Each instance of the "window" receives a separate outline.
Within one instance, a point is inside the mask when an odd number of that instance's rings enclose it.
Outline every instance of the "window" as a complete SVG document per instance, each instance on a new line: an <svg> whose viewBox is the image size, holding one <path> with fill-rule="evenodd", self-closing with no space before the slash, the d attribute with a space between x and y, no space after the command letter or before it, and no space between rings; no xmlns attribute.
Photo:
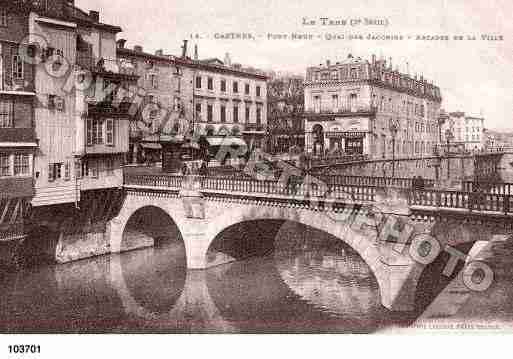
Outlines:
<svg viewBox="0 0 513 359"><path fill-rule="evenodd" d="M61 169L62 163L50 163L48 169L48 181L51 182L61 178Z"/></svg>
<svg viewBox="0 0 513 359"><path fill-rule="evenodd" d="M181 80L182 80L180 76L178 75L176 75L176 83L177 81L176 89L175 91L179 93L180 91L181 93Z"/></svg>
<svg viewBox="0 0 513 359"><path fill-rule="evenodd" d="M245 95L249 95L250 93L250 86L249 84L245 84Z"/></svg>
<svg viewBox="0 0 513 359"><path fill-rule="evenodd" d="M106 172L107 176L111 176L114 175L114 159L112 158L108 158L106 161Z"/></svg>
<svg viewBox="0 0 513 359"><path fill-rule="evenodd" d="M239 110L237 105L234 105L233 110L233 123L238 123L239 121Z"/></svg>
<svg viewBox="0 0 513 359"><path fill-rule="evenodd" d="M260 125L261 123L261 109L259 106L256 111L256 121L257 125Z"/></svg>
<svg viewBox="0 0 513 359"><path fill-rule="evenodd" d="M20 55L15 55L13 56L12 69L12 73L13 79L23 79L23 72L24 74L23 67L23 60Z"/></svg>
<svg viewBox="0 0 513 359"><path fill-rule="evenodd" d="M357 79L357 69L355 68L351 68L350 73L350 78L353 79Z"/></svg>
<svg viewBox="0 0 513 359"><path fill-rule="evenodd" d="M70 163L71 162L67 161L64 166L64 179L67 181L69 181L71 177L71 174Z"/></svg>
<svg viewBox="0 0 513 359"><path fill-rule="evenodd" d="M0 9L0 26L3 27L7 27L8 25L8 14L6 9L2 9L1 11Z"/></svg>
<svg viewBox="0 0 513 359"><path fill-rule="evenodd" d="M238 93L238 82L233 82L233 91L234 93Z"/></svg>
<svg viewBox="0 0 513 359"><path fill-rule="evenodd" d="M13 101L5 100L1 99L3 100L0 100L0 128L8 128L13 127Z"/></svg>
<svg viewBox="0 0 513 359"><path fill-rule="evenodd" d="M201 76L197 76L196 79L196 88L201 89L202 85L202 80Z"/></svg>
<svg viewBox="0 0 513 359"><path fill-rule="evenodd" d="M197 116L201 116L202 108L202 107L201 103L197 103L195 106L196 110L196 114Z"/></svg>
<svg viewBox="0 0 513 359"><path fill-rule="evenodd" d="M338 110L338 95L332 95L332 107L334 112L337 112Z"/></svg>
<svg viewBox="0 0 513 359"><path fill-rule="evenodd" d="M221 105L220 110L220 122L225 123L226 121L226 107L225 105Z"/></svg>
<svg viewBox="0 0 513 359"><path fill-rule="evenodd" d="M114 145L114 120L112 119L108 119L105 121L106 131L106 137L105 135L107 145L112 146Z"/></svg>
<svg viewBox="0 0 513 359"><path fill-rule="evenodd" d="M245 109L245 122L248 123L250 122L250 110L249 106L246 106Z"/></svg>
<svg viewBox="0 0 513 359"><path fill-rule="evenodd" d="M319 96L314 96L314 111L318 113L320 112L321 102L321 97Z"/></svg>
<svg viewBox="0 0 513 359"><path fill-rule="evenodd" d="M349 99L349 106L348 106L351 112L356 112L357 110L357 94L350 94Z"/></svg>
<svg viewBox="0 0 513 359"><path fill-rule="evenodd" d="M93 144L103 144L103 124L101 120L92 120L92 128L93 136L92 140Z"/></svg>
<svg viewBox="0 0 513 359"><path fill-rule="evenodd" d="M88 146L103 144L103 121L98 119L87 119L86 130L87 141L86 142Z"/></svg>
<svg viewBox="0 0 513 359"><path fill-rule="evenodd" d="M99 161L95 160L91 160L90 165L89 163L90 176L94 178L98 178L99 176Z"/></svg>
<svg viewBox="0 0 513 359"><path fill-rule="evenodd" d="M207 86L208 90L213 90L213 78L209 77L207 81Z"/></svg>
<svg viewBox="0 0 513 359"><path fill-rule="evenodd" d="M149 76L150 86L154 89L158 89L158 76L155 74L150 74Z"/></svg>
<svg viewBox="0 0 513 359"><path fill-rule="evenodd" d="M0 177L10 176L10 160L9 155L3 154L1 154L0 157Z"/></svg>
<svg viewBox="0 0 513 359"><path fill-rule="evenodd" d="M222 92L226 92L226 80L222 79L221 82L220 88Z"/></svg>
<svg viewBox="0 0 513 359"><path fill-rule="evenodd" d="M261 96L261 88L260 86L256 86L256 96L259 97Z"/></svg>
<svg viewBox="0 0 513 359"><path fill-rule="evenodd" d="M213 120L213 106L210 104L208 104L207 107L207 122L212 122Z"/></svg>

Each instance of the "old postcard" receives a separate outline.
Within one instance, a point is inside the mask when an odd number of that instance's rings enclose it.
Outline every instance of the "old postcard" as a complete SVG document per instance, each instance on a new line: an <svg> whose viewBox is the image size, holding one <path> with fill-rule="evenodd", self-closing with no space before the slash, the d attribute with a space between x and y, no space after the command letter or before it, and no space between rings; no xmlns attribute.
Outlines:
<svg viewBox="0 0 513 359"><path fill-rule="evenodd" d="M358 1L255 1L1 0L0 11L0 329L8 356L43 355L44 342L9 339L12 334L172 334L176 333L345 334L482 333L513 332L513 101L512 2L503 0Z"/></svg>

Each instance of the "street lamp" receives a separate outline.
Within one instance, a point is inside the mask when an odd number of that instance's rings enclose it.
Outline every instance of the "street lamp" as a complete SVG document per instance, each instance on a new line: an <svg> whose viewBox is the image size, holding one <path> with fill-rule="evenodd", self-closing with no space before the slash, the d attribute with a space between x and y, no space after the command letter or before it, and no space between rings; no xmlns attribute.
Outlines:
<svg viewBox="0 0 513 359"><path fill-rule="evenodd" d="M438 123L439 135L439 144L442 145L442 126L446 123L449 118L449 117L445 112L441 112L437 119Z"/></svg>
<svg viewBox="0 0 513 359"><path fill-rule="evenodd" d="M390 119L389 125L389 129L392 137L392 178L395 177L395 157L396 137L399 130L399 123L397 119L396 120Z"/></svg>
<svg viewBox="0 0 513 359"><path fill-rule="evenodd" d="M451 130L446 128L445 135L447 143L446 156L447 154L447 177L449 180L450 176L450 143L454 138L454 136Z"/></svg>

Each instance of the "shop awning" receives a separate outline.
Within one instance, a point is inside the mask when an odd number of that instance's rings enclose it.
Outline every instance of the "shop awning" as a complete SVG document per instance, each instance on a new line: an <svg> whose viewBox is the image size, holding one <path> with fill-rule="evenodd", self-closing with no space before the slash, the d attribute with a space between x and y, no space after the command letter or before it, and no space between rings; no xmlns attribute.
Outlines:
<svg viewBox="0 0 513 359"><path fill-rule="evenodd" d="M220 145L227 146L242 146L246 147L247 145L243 139L236 137L207 137L207 140L210 146L222 146Z"/></svg>
<svg viewBox="0 0 513 359"><path fill-rule="evenodd" d="M141 147L145 149L161 150L162 148L161 144L159 143L141 143Z"/></svg>

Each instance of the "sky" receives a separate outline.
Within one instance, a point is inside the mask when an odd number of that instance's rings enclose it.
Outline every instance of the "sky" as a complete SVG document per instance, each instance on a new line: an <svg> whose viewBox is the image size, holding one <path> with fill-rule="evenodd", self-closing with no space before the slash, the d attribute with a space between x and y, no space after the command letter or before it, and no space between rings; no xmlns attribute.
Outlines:
<svg viewBox="0 0 513 359"><path fill-rule="evenodd" d="M443 99L442 107L448 111L463 111L471 115L485 117L485 127L492 129L513 129L513 23L509 18L513 12L513 0L393 0L360 0L354 1L330 0L262 0L254 1L216 0L152 0L140 1L118 0L76 0L76 5L85 10L99 10L102 22L122 26L123 32L117 37L128 39L127 46L142 45L146 53L161 49L168 54L181 54L182 39L189 39L189 55L192 56L194 43L198 45L200 58L218 57L222 60L228 51L233 62L266 70L287 71L305 75L307 66L316 66L329 60L333 63L344 60L350 54L370 60L372 54L392 59L393 66L401 71L420 74L440 87ZM348 35L368 35L403 35L404 40L349 40ZM216 34L233 33L253 33L253 40L216 39ZM361 20L345 25L322 25L320 18L329 18L335 20ZM448 35L451 40L416 40L417 35ZM291 33L314 35L313 40L290 40ZM481 40L482 35L502 35L503 40ZM365 25L365 19L382 20L386 25ZM454 35L475 36L476 40L453 40ZM289 39L269 39L268 34L286 34ZM326 34L344 35L344 39L326 40ZM304 18L315 21L316 25L303 25Z"/></svg>

